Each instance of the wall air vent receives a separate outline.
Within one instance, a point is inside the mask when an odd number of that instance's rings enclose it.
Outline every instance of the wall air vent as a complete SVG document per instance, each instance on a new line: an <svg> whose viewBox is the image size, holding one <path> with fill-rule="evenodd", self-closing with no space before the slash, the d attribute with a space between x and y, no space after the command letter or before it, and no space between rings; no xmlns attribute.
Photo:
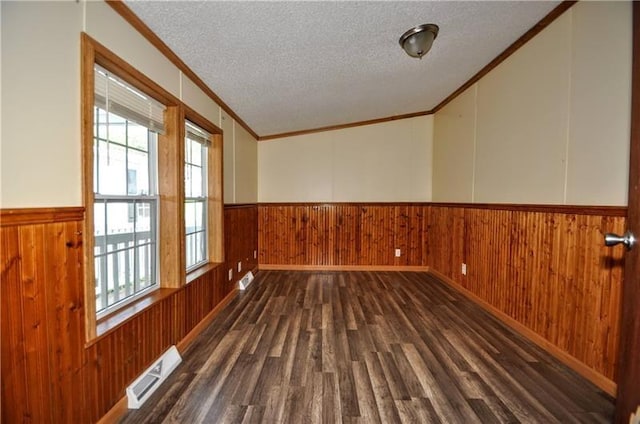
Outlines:
<svg viewBox="0 0 640 424"><path fill-rule="evenodd" d="M126 389L129 409L138 409L151 395L177 366L179 365L182 360L176 346L172 346L145 371Z"/></svg>
<svg viewBox="0 0 640 424"><path fill-rule="evenodd" d="M246 290L246 289L254 279L254 276L250 270L239 282L238 284L239 286L239 290Z"/></svg>

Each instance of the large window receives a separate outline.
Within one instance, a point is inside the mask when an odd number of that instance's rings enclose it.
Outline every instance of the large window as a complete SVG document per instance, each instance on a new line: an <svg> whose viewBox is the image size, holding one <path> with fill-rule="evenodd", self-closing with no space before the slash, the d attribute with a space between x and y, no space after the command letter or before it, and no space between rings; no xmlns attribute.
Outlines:
<svg viewBox="0 0 640 424"><path fill-rule="evenodd" d="M91 341L123 322L139 311L186 288L188 282L196 280L203 284L202 276L223 261L222 131L202 115L151 79L131 66L84 33L82 38L82 130L84 227L86 338ZM211 268L200 267L211 263Z"/></svg>
<svg viewBox="0 0 640 424"><path fill-rule="evenodd" d="M99 315L108 312L113 306L135 298L142 293L158 286L158 203L157 148L158 134L163 131L163 112L165 107L96 64L94 71L95 87L93 161L94 270L95 278L96 311Z"/></svg>
<svg viewBox="0 0 640 424"><path fill-rule="evenodd" d="M207 160L208 154L207 149L210 142L211 135L201 128L186 120L185 127L185 200L185 223L186 269L190 270L208 261L208 254L207 250L208 240L207 181L208 177Z"/></svg>

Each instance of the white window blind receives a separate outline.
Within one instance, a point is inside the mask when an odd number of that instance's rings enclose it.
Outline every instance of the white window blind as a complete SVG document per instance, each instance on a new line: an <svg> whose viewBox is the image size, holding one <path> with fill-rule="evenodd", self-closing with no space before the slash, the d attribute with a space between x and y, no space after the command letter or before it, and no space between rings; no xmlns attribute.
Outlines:
<svg viewBox="0 0 640 424"><path fill-rule="evenodd" d="M164 114L165 106L147 95L141 92L99 65L95 65L94 69L95 105L107 111L120 116L128 120L144 126L157 133L164 134Z"/></svg>
<svg viewBox="0 0 640 424"><path fill-rule="evenodd" d="M186 137L197 142L202 144L207 147L211 144L211 134L203 129L188 121L186 121Z"/></svg>

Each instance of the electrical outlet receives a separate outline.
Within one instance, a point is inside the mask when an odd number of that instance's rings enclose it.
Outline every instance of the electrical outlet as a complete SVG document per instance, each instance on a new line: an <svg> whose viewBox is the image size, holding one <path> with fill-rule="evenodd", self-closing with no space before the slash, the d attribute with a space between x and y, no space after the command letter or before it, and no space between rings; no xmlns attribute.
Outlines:
<svg viewBox="0 0 640 424"><path fill-rule="evenodd" d="M237 268L238 272L241 272L242 268L242 263L240 260L237 265Z"/></svg>
<svg viewBox="0 0 640 424"><path fill-rule="evenodd" d="M254 253L253 256L255 260L257 257L257 250L254 250Z"/></svg>
<svg viewBox="0 0 640 424"><path fill-rule="evenodd" d="M462 275L467 275L467 267L466 263L462 263L461 267L461 271Z"/></svg>
<svg viewBox="0 0 640 424"><path fill-rule="evenodd" d="M231 281L233 277L233 271L234 270L230 269L228 271L228 280Z"/></svg>
<svg viewBox="0 0 640 424"><path fill-rule="evenodd" d="M401 249L395 249L395 257L401 257Z"/></svg>

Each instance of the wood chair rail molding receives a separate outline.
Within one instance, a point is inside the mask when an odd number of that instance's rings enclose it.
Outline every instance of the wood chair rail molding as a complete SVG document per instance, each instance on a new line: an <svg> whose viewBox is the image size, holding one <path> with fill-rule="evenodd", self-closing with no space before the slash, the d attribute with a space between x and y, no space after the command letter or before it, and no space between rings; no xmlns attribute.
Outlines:
<svg viewBox="0 0 640 424"><path fill-rule="evenodd" d="M428 205L440 207L454 207L472 209L500 210L529 212L552 213L586 215L592 215L611 216L626 217L627 211L627 206L608 206L586 205L565 205L543 204L528 204L474 203L449 203L433 202Z"/></svg>
<svg viewBox="0 0 640 424"><path fill-rule="evenodd" d="M84 217L85 207L46 207L44 208L22 208L0 209L0 227L10 226L41 224L82 220Z"/></svg>
<svg viewBox="0 0 640 424"><path fill-rule="evenodd" d="M538 204L485 203L460 203L438 202L262 202L258 203L258 207L301 206L323 207L342 206L360 206L364 207L371 206L428 206L458 208L473 209L503 210L512 211L570 214L611 216L626 217L627 211L627 206L572 205Z"/></svg>
<svg viewBox="0 0 640 424"><path fill-rule="evenodd" d="M237 209L250 208L254 208L258 206L258 204L256 203L244 203L240 204L224 204L224 209L227 210Z"/></svg>
<svg viewBox="0 0 640 424"><path fill-rule="evenodd" d="M271 207L282 206L302 206L306 205L317 206L349 205L364 206L370 205L381 206L390 206L394 205L405 206L417 206L422 205L426 206L459 207L475 209L516 210L535 212L614 216L626 216L627 206L590 206L568 205L518 204L445 203L441 202L289 202L285 203L267 202L262 203L224 204L224 210L267 206ZM71 221L82 219L86 208L79 206L63 207L21 208L6 208L0 209L0 226L26 225L30 224Z"/></svg>

